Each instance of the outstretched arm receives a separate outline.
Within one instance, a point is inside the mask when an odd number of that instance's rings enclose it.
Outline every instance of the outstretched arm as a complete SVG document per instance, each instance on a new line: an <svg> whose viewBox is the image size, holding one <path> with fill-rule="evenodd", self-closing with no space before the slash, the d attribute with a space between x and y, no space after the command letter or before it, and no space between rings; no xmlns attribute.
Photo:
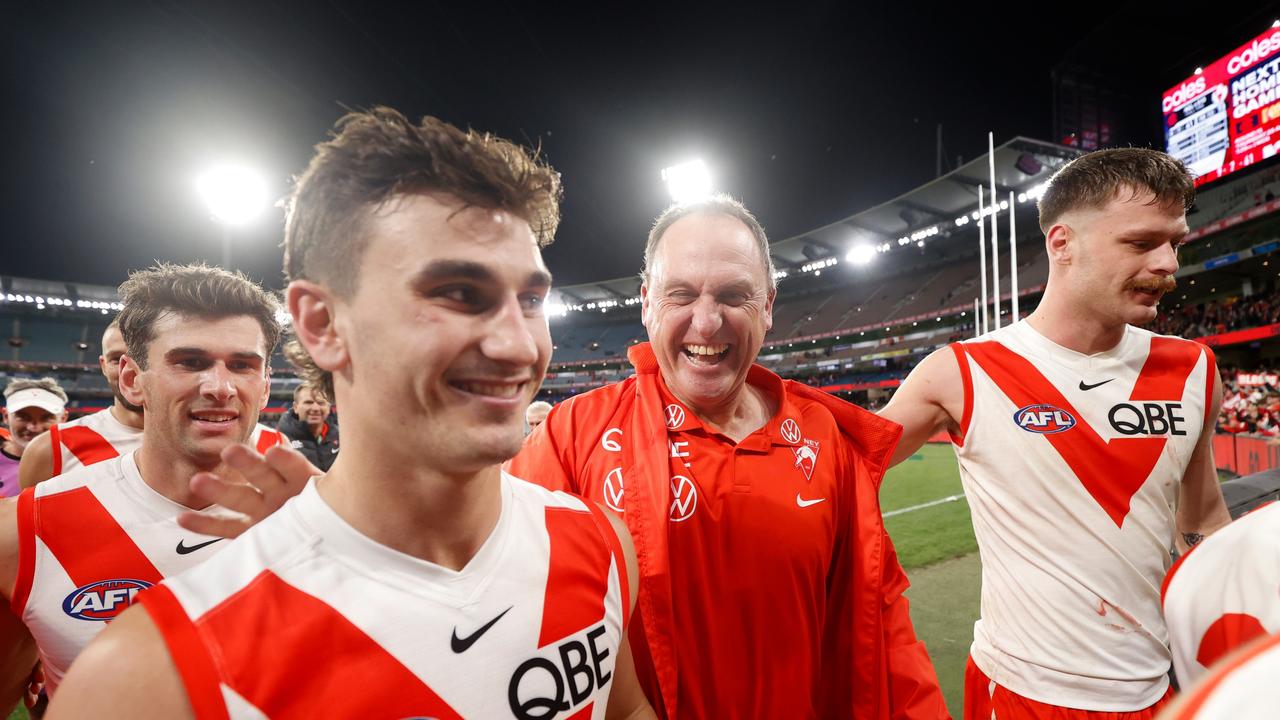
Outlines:
<svg viewBox="0 0 1280 720"><path fill-rule="evenodd" d="M911 456L937 432L947 430L957 434L964 432L960 422L964 412L965 387L956 352L948 346L934 351L915 367L879 415L903 426L904 430L891 462L896 464Z"/></svg>

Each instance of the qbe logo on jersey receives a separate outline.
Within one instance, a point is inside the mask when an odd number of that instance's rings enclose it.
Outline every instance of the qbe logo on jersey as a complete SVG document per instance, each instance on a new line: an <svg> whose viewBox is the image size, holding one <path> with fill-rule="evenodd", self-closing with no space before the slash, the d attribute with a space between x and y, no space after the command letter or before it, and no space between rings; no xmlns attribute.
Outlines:
<svg viewBox="0 0 1280 720"><path fill-rule="evenodd" d="M1024 431L1040 434L1053 434L1063 432L1076 426L1076 420L1070 413L1055 406L1047 404L1035 404L1022 407L1013 414L1013 421Z"/></svg>
<svg viewBox="0 0 1280 720"><path fill-rule="evenodd" d="M114 618L130 605L138 592L153 586L149 582L133 579L112 579L94 582L77 588L64 599L63 606L64 613L73 618L89 621L106 621Z"/></svg>

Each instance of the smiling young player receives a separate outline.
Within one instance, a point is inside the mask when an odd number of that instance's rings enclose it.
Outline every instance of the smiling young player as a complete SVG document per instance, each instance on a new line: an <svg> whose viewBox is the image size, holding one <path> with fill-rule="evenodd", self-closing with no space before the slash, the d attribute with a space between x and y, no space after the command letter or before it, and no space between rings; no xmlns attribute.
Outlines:
<svg viewBox="0 0 1280 720"><path fill-rule="evenodd" d="M188 488L192 473L222 469L221 450L251 439L268 390L268 360L279 335L277 304L265 291L244 277L209 267L163 265L133 274L119 289L124 302L119 324L128 349L120 365L120 393L127 402L144 407L148 418L138 450L60 475L0 505L0 593L24 625L9 628L0 645L19 648L35 637L51 696L79 652L145 588L202 561L226 546L213 537L194 535L176 525L179 512L205 506ZM0 678L7 689L13 678Z"/></svg>

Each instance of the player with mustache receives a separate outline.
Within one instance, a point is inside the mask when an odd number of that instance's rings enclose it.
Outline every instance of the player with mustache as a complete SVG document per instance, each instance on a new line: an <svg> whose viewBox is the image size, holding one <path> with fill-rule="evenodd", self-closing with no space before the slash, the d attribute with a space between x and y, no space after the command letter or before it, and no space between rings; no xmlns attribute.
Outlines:
<svg viewBox="0 0 1280 720"><path fill-rule="evenodd" d="M1128 148L1100 151L1078 158L1055 175L1038 204L1051 273L1040 306L1022 322L934 352L913 371L881 414L905 427L893 462L905 460L936 432L949 431L958 459L983 563L981 619L976 622L966 678L965 718L1075 718L1137 720L1151 717L1169 698L1170 651L1158 593L1175 543L1182 551L1230 521L1217 480L1210 442L1223 391L1212 351L1196 342L1154 334L1138 327L1154 319L1161 296L1176 287L1177 249L1188 232L1185 211L1194 199L1194 182L1181 162L1157 151Z"/></svg>

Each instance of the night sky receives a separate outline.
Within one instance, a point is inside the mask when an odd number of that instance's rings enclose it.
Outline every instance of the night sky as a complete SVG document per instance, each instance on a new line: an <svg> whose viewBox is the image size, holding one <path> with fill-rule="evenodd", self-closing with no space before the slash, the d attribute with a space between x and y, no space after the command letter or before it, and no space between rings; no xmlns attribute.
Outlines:
<svg viewBox="0 0 1280 720"><path fill-rule="evenodd" d="M386 103L412 116L430 114L540 147L565 180L561 231L546 257L559 285L606 279L638 271L644 234L667 200L660 168L694 157L702 157L716 176L716 188L744 199L776 241L833 221L902 193L934 176L936 123L942 122L948 160L983 153L989 128L1000 143L1018 134L1052 141L1052 68L1066 58L1121 76L1143 68L1135 102L1149 103L1153 126L1137 131L1138 142L1157 135L1159 90L1268 26L1267 6L1213 19L1201 12L1122 2L1100 16L1031 20L1024 4L976 18L964 3L825 3L766 10L747 9L739 3L694 7L638 3L448 3L292 2L265 0L249 3L32 3L6 8L2 42L5 158L0 199L3 215L0 274L110 284L154 259L218 261L221 231L195 193L194 178L207 166L226 159L258 167L279 198L342 110ZM235 233L235 266L279 287L282 213L273 207L260 221Z"/></svg>

